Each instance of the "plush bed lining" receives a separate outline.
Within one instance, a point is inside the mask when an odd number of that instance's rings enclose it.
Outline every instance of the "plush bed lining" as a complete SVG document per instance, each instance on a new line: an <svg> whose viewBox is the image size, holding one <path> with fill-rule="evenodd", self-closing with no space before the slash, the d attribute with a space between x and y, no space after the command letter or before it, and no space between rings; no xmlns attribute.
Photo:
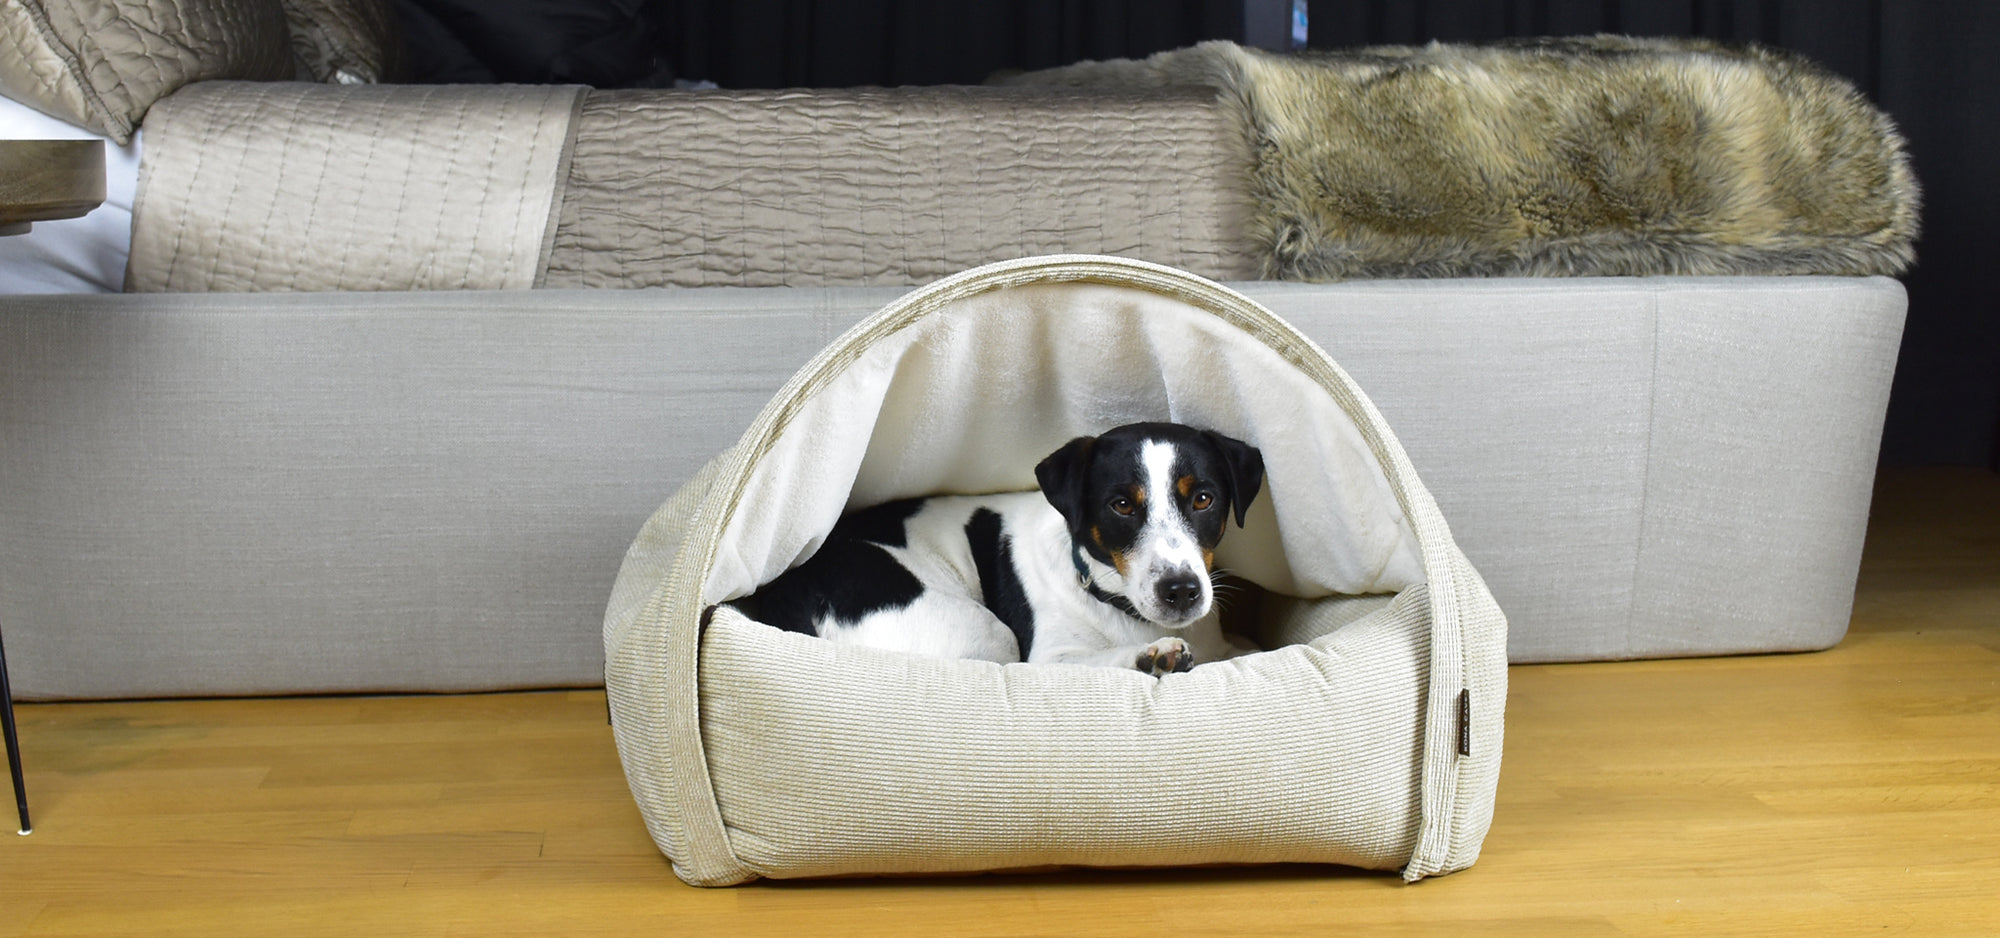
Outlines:
<svg viewBox="0 0 2000 938"><path fill-rule="evenodd" d="M749 482L726 533L702 596L709 604L739 598L810 556L843 511L915 495L1033 490L1033 465L1070 438L1141 420L1170 420L1228 433L1262 448L1268 478L1242 529L1230 528L1217 552L1218 565L1267 590L1299 598L1397 592L1425 578L1416 542L1380 467L1349 416L1322 390L1257 339L1176 299L1113 285L1033 285L974 296L872 344L793 417Z"/></svg>

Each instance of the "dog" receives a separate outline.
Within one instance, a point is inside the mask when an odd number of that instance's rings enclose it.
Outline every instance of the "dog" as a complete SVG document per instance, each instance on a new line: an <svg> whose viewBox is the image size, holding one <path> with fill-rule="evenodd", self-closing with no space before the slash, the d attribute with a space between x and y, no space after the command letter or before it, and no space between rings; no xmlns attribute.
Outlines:
<svg viewBox="0 0 2000 938"><path fill-rule="evenodd" d="M773 626L841 642L938 656L1006 662L1060 662L1128 668L1159 676L1257 650L1221 631L1216 601L1213 554L1232 513L1239 528L1265 477L1262 455L1255 447L1221 434L1172 423L1136 423L1070 441L1036 465L1037 491L978 496L939 496L889 502L844 516L811 558L757 590L744 611Z"/></svg>

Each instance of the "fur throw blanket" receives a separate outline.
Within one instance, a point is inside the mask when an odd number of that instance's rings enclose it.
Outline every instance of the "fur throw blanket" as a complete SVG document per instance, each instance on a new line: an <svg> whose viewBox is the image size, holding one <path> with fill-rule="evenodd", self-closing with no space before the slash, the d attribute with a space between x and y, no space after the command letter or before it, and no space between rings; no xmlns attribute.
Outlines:
<svg viewBox="0 0 2000 938"><path fill-rule="evenodd" d="M1251 187L1259 208L1252 233L1267 250L1266 277L1303 280L1469 276L1898 274L1914 260L1919 190L1895 126L1848 83L1806 60L1767 47L1601 36L1467 45L1388 47L1282 56L1215 41L1138 60L1092 62L1012 76L1002 83L1089 88L1211 85L1242 123L1251 148Z"/></svg>

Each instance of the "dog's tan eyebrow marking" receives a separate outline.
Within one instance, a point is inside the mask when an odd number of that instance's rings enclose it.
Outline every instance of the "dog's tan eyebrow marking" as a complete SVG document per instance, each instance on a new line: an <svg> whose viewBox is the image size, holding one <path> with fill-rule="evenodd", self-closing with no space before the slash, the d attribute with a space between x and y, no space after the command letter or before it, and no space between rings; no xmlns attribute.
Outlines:
<svg viewBox="0 0 2000 938"><path fill-rule="evenodd" d="M1147 492L1145 487L1136 485L1130 488L1131 498L1137 505L1144 506L1147 501Z"/></svg>
<svg viewBox="0 0 2000 938"><path fill-rule="evenodd" d="M1179 494L1184 498L1191 496L1192 492L1197 480L1193 475L1183 475L1176 482L1176 488Z"/></svg>

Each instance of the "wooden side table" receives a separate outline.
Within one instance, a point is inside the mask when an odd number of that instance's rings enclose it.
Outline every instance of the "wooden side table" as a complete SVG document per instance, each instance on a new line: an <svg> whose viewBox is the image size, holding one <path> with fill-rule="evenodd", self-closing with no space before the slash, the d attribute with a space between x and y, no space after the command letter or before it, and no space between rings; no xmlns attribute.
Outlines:
<svg viewBox="0 0 2000 938"><path fill-rule="evenodd" d="M80 217L97 207L106 198L105 144L97 140L0 140L0 236L27 233L33 222Z"/></svg>
<svg viewBox="0 0 2000 938"><path fill-rule="evenodd" d="M104 143L94 140L0 140L0 236L27 233L34 222L79 217L96 208L106 197L106 183ZM4 649L4 637L0 635L0 719L22 835L30 834L32 829L19 750L16 720Z"/></svg>

